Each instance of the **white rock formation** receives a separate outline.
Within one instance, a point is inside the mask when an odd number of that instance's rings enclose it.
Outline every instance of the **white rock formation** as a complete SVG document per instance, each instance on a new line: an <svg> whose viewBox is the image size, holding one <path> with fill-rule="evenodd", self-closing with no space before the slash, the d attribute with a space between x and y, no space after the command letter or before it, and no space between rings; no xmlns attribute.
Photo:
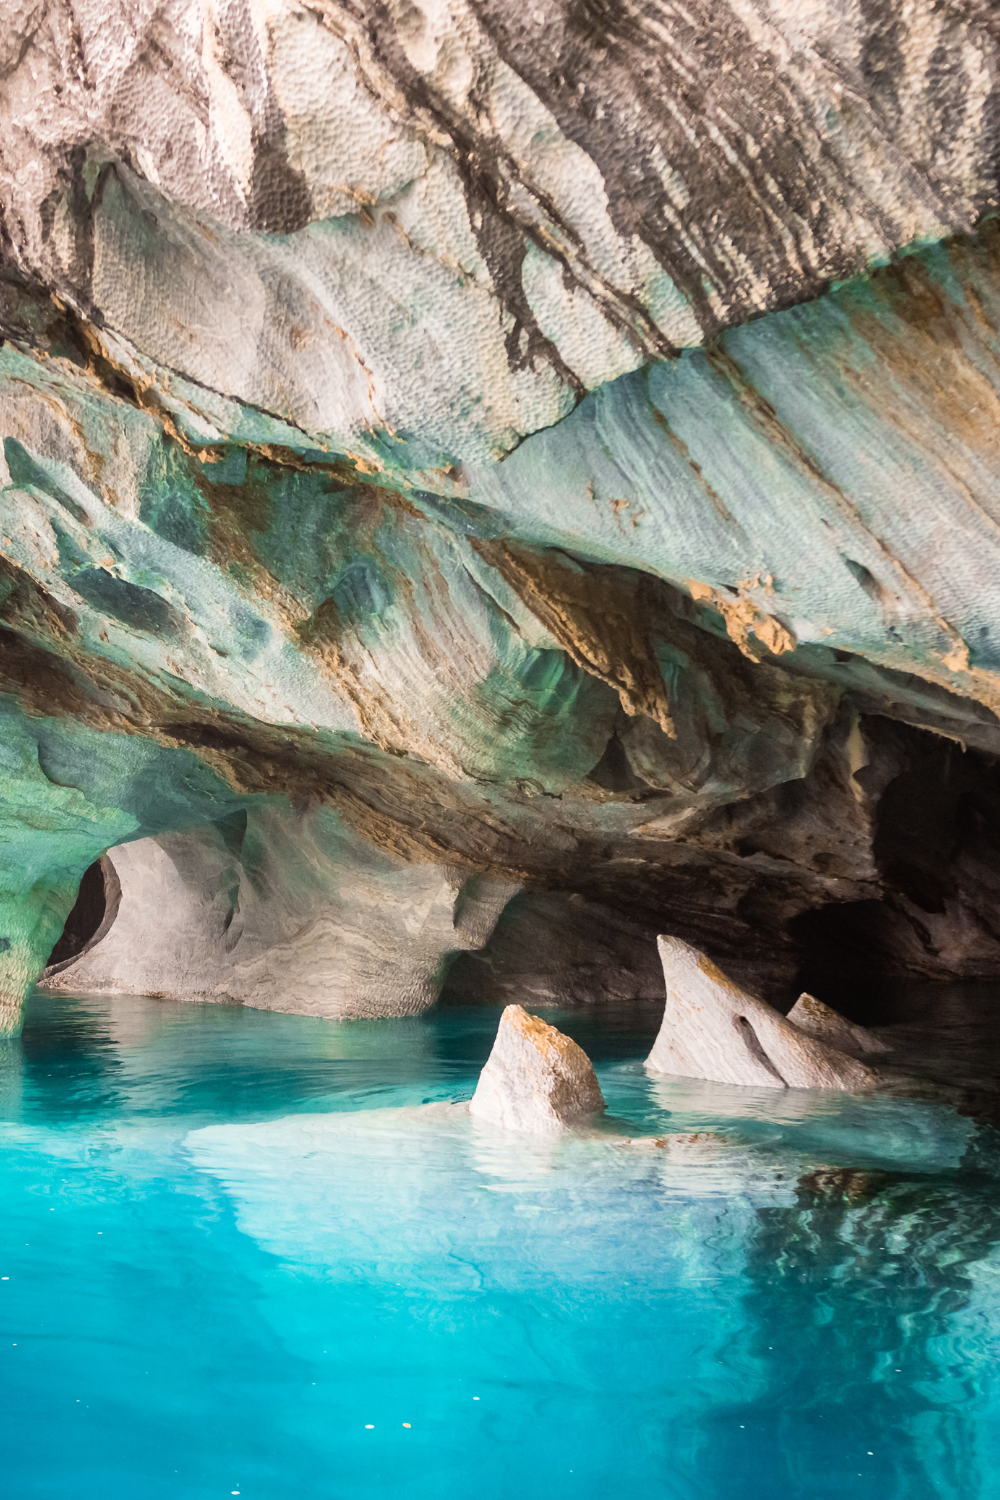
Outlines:
<svg viewBox="0 0 1000 1500"><path fill-rule="evenodd" d="M485 944L503 907L518 887L431 863L409 864L353 840L329 808L296 813L286 806L260 805L241 816L180 834L138 840L112 849L106 857L120 883L120 900L111 918L79 957L43 976L44 989L151 994L186 1000L237 1001L256 1007L335 1018L419 1013L437 999L451 954Z"/></svg>
<svg viewBox="0 0 1000 1500"><path fill-rule="evenodd" d="M866 1089L875 1086L875 1074L865 1065L799 1029L768 1004L736 986L703 953L678 938L662 936L657 940L666 982L666 1006L660 1031L646 1064L654 1071L741 1085L775 1087Z"/></svg>
<svg viewBox="0 0 1000 1500"><path fill-rule="evenodd" d="M545 1133L558 1131L604 1109L604 1100L591 1063L581 1047L557 1030L514 1003L504 1010L490 1057L483 1069L469 1109L474 1116L507 1129Z"/></svg>
<svg viewBox="0 0 1000 1500"><path fill-rule="evenodd" d="M873 1031L851 1022L811 994L802 992L787 1018L798 1030L852 1055L887 1053L891 1049Z"/></svg>

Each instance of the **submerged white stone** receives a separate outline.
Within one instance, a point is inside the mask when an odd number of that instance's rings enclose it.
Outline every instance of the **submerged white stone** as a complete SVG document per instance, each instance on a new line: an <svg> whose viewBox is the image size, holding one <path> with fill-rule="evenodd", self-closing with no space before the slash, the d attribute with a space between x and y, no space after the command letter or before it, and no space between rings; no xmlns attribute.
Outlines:
<svg viewBox="0 0 1000 1500"><path fill-rule="evenodd" d="M481 1073L477 1088L469 1107L472 1115L508 1129L537 1132L553 1132L603 1110L605 1103L590 1060L574 1041L514 1003L503 1011L492 1052Z"/></svg>
<svg viewBox="0 0 1000 1500"><path fill-rule="evenodd" d="M890 1049L873 1031L851 1022L808 992L802 992L786 1018L801 1031L851 1055L887 1053Z"/></svg>
<svg viewBox="0 0 1000 1500"><path fill-rule="evenodd" d="M646 1065L654 1071L739 1085L776 1088L794 1087L854 1090L873 1088L877 1078L866 1065L804 1032L762 1000L741 989L701 952L678 938L662 936L657 940L666 982L666 1003L662 1025Z"/></svg>

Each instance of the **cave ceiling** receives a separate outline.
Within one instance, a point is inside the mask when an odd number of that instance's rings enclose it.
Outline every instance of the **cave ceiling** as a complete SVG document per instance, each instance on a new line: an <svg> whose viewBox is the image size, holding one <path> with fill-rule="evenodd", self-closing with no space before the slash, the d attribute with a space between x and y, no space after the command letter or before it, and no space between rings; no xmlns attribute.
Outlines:
<svg viewBox="0 0 1000 1500"><path fill-rule="evenodd" d="M121 928L49 981L226 997L327 1013L382 1013L376 993L395 985L405 1011L433 1001L456 962L472 983L515 984L520 949L551 945L576 996L573 949L589 939L610 973L658 929L688 936L777 994L837 927L887 971L937 978L1000 973L1000 773L1000 30L992 4L785 3L781 0L633 4L224 0L134 5L7 2L0 54L0 1001L8 1028L59 936L84 872L111 849ZM127 975L125 932L147 949L142 979ZM350 977L327 1003L323 977L339 965Z"/></svg>

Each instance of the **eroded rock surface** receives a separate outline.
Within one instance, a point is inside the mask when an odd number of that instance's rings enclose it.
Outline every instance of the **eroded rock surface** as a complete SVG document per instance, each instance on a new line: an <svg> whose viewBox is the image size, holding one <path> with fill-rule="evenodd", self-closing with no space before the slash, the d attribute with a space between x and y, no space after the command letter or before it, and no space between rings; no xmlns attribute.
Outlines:
<svg viewBox="0 0 1000 1500"><path fill-rule="evenodd" d="M662 1026L646 1065L657 1072L757 1087L867 1089L876 1085L873 1071L835 1047L804 1032L763 1001L738 987L706 956L680 939L662 936L657 940L666 982L666 1002Z"/></svg>
<svg viewBox="0 0 1000 1500"><path fill-rule="evenodd" d="M187 833L148 838L118 847L107 857L121 888L114 917L82 955L44 976L43 987L54 990L159 994L178 999L236 1001L259 1007L337 1018L419 1013L437 999L451 956L483 945L515 887L428 864L407 863L352 840L333 814L323 808L305 814L270 804Z"/></svg>
<svg viewBox="0 0 1000 1500"><path fill-rule="evenodd" d="M590 1060L574 1041L518 1005L510 1005L503 1011L493 1049L481 1075L469 1109L474 1116L505 1129L528 1132L551 1133L589 1118L604 1110L604 1100Z"/></svg>
<svg viewBox="0 0 1000 1500"><path fill-rule="evenodd" d="M11 0L5 11L0 176L8 238L18 260L80 306L115 364L153 363L155 384L209 428L233 401L379 464L464 462L505 452L521 437L564 416L582 392L766 310L810 297L908 245L968 229L997 202L996 30L987 4L953 8L916 0L902 21L892 0L808 8L754 0L700 0L681 9L649 3L581 12L567 0L547 0L528 9L488 0L408 5L176 0L137 11L124 3Z"/></svg>
<svg viewBox="0 0 1000 1500"><path fill-rule="evenodd" d="M662 996L662 967L657 956L654 934L646 921L631 919L627 913L582 898L578 893L527 890L518 893L509 901L486 943L459 956L446 977L446 994L457 1001L495 1004L517 1002L542 1006L565 1006L655 1000Z"/></svg>
<svg viewBox="0 0 1000 1500"><path fill-rule="evenodd" d="M114 921L80 959L93 982L330 1009L427 1002L456 950L464 982L506 999L524 990L577 1001L644 992L665 925L708 951L743 983L785 1003L804 986L830 1000L823 976L984 977L1000 974L1000 591L1000 233L997 229L998 34L991 6L879 0L810 8L763 0L580 10L560 0L522 9L480 0L409 6L174 1L149 7L15 0L0 32L0 1030L16 1030L21 999L48 959L85 871L107 851L128 877ZM274 829L267 917L246 868L214 854L238 819ZM493 937L462 938L464 891L521 892ZM371 962L343 893L378 869L384 895L367 903ZM315 882L279 832L308 813L315 836ZM550 916L555 938L534 980L517 966ZM428 899L427 933L410 943L401 912Z"/></svg>
<svg viewBox="0 0 1000 1500"><path fill-rule="evenodd" d="M869 1056L890 1052L889 1045L871 1030L853 1023L812 995L802 992L786 1019L799 1030L851 1055L858 1056Z"/></svg>

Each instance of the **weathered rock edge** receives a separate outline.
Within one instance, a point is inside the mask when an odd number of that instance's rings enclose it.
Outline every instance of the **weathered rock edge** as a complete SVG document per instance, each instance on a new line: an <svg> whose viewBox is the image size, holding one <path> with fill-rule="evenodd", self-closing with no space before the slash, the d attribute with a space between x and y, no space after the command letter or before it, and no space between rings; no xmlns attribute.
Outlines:
<svg viewBox="0 0 1000 1500"><path fill-rule="evenodd" d="M654 1071L740 1085L775 1088L829 1088L853 1091L875 1088L877 1077L873 1070L834 1047L802 1031L765 1002L737 986L699 950L675 937L660 936L657 940L666 983L666 1003L662 1025L646 1065Z"/></svg>
<svg viewBox="0 0 1000 1500"><path fill-rule="evenodd" d="M799 1030L852 1056L888 1053L892 1049L871 1030L851 1022L813 995L803 991L787 1016L787 1020Z"/></svg>
<svg viewBox="0 0 1000 1500"><path fill-rule="evenodd" d="M515 1003L503 1011L494 1044L469 1107L471 1115L507 1129L551 1134L604 1110L605 1103L590 1060L574 1041Z"/></svg>

